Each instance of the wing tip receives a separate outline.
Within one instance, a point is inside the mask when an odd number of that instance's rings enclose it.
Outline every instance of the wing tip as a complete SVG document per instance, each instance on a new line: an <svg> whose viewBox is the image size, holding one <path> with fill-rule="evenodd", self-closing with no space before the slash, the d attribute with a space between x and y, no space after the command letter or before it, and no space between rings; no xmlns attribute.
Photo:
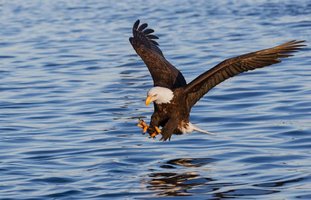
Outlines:
<svg viewBox="0 0 311 200"><path fill-rule="evenodd" d="M305 44L306 40L291 40L289 41L270 49L274 49L276 51L271 53L276 53L279 58L282 58L289 57L293 56L293 53L297 52L303 49L303 48L308 45Z"/></svg>
<svg viewBox="0 0 311 200"><path fill-rule="evenodd" d="M140 19L137 19L134 24L132 29L133 33L133 39L130 39L131 44L135 38L143 37L150 41L153 45L159 46L159 45L155 40L160 38L157 36L152 34L150 34L154 32L154 30L146 27L148 27L148 24L146 23L139 24L141 23Z"/></svg>
<svg viewBox="0 0 311 200"><path fill-rule="evenodd" d="M296 49L296 48L299 49L302 47L308 46L306 44L306 40L292 40L290 41L289 41L285 43L284 44L284 45L292 47Z"/></svg>
<svg viewBox="0 0 311 200"><path fill-rule="evenodd" d="M134 24L133 26L133 30L136 30L138 27L140 23L140 21L141 20L137 19Z"/></svg>
<svg viewBox="0 0 311 200"><path fill-rule="evenodd" d="M289 43L295 43L296 44L301 43L305 43L307 41L305 40L297 40L295 39L288 42Z"/></svg>

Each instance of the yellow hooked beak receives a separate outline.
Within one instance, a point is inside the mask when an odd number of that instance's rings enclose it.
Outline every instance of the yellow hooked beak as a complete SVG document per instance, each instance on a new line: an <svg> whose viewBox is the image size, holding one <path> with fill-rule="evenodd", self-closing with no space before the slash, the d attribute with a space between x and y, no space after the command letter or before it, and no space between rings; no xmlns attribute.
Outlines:
<svg viewBox="0 0 311 200"><path fill-rule="evenodd" d="M152 102L156 100L156 96L147 96L146 100L145 101L146 106L147 106Z"/></svg>

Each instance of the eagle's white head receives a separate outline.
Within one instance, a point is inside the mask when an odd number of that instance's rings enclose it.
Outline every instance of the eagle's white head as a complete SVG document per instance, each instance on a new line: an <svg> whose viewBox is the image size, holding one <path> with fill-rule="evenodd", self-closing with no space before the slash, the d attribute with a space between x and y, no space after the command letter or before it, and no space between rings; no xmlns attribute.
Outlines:
<svg viewBox="0 0 311 200"><path fill-rule="evenodd" d="M173 91L167 88L161 87L153 87L148 91L146 101L145 100L146 105L148 105L152 102L155 102L157 104L168 103L173 99L174 95L173 96Z"/></svg>

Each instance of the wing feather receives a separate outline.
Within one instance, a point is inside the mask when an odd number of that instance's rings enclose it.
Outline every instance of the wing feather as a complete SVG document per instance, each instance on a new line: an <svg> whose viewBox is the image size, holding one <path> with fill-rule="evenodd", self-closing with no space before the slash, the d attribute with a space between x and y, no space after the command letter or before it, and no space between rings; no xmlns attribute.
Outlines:
<svg viewBox="0 0 311 200"><path fill-rule="evenodd" d="M158 86L165 87L172 89L185 86L186 82L183 75L179 70L166 60L162 52L158 46L160 45L154 40L159 38L152 34L155 31L153 29L149 29L147 23L140 24L139 19L134 23L132 31L134 36L128 39L137 53L142 59L148 68L150 72L154 82L154 86Z"/></svg>
<svg viewBox="0 0 311 200"><path fill-rule="evenodd" d="M140 25L138 29L139 32L140 30L140 32L144 30L148 25L147 23L144 23Z"/></svg>
<svg viewBox="0 0 311 200"><path fill-rule="evenodd" d="M147 35L154 32L154 30L152 29L147 29L142 32L146 35Z"/></svg>
<svg viewBox="0 0 311 200"><path fill-rule="evenodd" d="M185 91L187 95L187 101L189 106L192 106L211 89L220 83L229 78L244 72L267 66L281 62L281 58L292 56L292 54L300 49L305 45L301 44L306 41L293 40L275 47L254 52L231 58L224 61L220 63L208 71L202 74L185 86Z"/></svg>

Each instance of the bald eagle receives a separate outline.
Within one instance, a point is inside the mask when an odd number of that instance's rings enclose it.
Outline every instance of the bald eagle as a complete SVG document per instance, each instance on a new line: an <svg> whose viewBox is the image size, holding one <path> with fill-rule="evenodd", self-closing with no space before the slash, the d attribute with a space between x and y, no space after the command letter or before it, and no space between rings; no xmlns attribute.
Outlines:
<svg viewBox="0 0 311 200"><path fill-rule="evenodd" d="M293 40L271 48L245 54L225 60L209 70L203 73L192 81L188 85L182 73L168 61L167 61L159 47L159 44L154 40L159 38L153 34L154 30L149 28L147 23L140 24L138 19L134 24L132 29L133 37L128 38L136 52L146 64L154 82L154 87L148 91L145 103L148 105L152 102L154 103L154 109L149 126L141 119L138 125L142 128L144 133L147 131L152 138L161 133L162 136L160 140L164 141L169 140L173 134L181 134L196 131L208 133L191 123L189 119L191 108L210 90L217 85L229 78L244 72L267 66L281 62L281 58L292 56L291 53L295 52L305 45L301 44L305 41Z"/></svg>

